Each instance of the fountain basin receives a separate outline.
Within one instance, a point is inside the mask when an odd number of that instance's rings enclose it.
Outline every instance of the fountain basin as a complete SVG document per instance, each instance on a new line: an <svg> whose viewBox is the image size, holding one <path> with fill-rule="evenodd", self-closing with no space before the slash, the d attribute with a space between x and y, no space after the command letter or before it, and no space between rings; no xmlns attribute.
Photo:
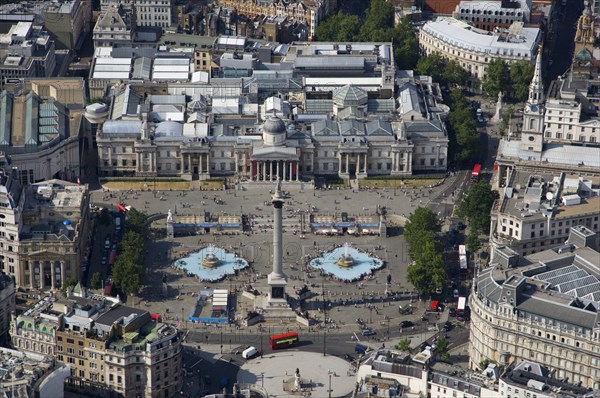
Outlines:
<svg viewBox="0 0 600 398"><path fill-rule="evenodd" d="M210 246L191 253L184 257L175 261L174 266L182 269L188 274L197 276L201 281L214 282L224 279L226 276L235 274L237 270L241 270L249 266L248 262L234 253L228 252L218 247Z"/></svg>
<svg viewBox="0 0 600 398"><path fill-rule="evenodd" d="M321 270L327 275L332 275L338 279L345 281L354 281L359 280L366 276L383 267L384 263L381 259L371 256L366 253L351 247L347 246L337 248L309 261L309 266L316 269Z"/></svg>

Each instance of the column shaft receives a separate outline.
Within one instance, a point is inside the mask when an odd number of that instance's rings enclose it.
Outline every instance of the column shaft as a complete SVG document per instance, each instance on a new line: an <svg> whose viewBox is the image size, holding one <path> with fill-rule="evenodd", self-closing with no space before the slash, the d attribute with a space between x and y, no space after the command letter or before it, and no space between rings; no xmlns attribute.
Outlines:
<svg viewBox="0 0 600 398"><path fill-rule="evenodd" d="M291 162L288 162L289 166L289 181L292 181L293 179L293 162L289 161Z"/></svg>
<svg viewBox="0 0 600 398"><path fill-rule="evenodd" d="M56 289L55 270L55 266L54 261L50 261L51 282L51 289L54 290Z"/></svg>
<svg viewBox="0 0 600 398"><path fill-rule="evenodd" d="M270 168L270 181L273 181L273 161L271 161L269 162Z"/></svg>
<svg viewBox="0 0 600 398"><path fill-rule="evenodd" d="M45 287L43 267L44 269L44 261L40 261L39 267L40 269L40 286L39 284L40 290L43 290Z"/></svg>
<svg viewBox="0 0 600 398"><path fill-rule="evenodd" d="M35 271L36 261L30 261L30 267L29 265L30 275L30 288L33 289L34 289Z"/></svg>
<svg viewBox="0 0 600 398"><path fill-rule="evenodd" d="M61 287L63 287L65 283L65 268L66 266L64 261L61 261L60 264L61 285Z"/></svg>
<svg viewBox="0 0 600 398"><path fill-rule="evenodd" d="M346 154L346 158L345 171L348 175L349 173L349 157L350 153Z"/></svg>
<svg viewBox="0 0 600 398"><path fill-rule="evenodd" d="M300 166L299 162L296 162L296 181L299 181L300 167Z"/></svg>

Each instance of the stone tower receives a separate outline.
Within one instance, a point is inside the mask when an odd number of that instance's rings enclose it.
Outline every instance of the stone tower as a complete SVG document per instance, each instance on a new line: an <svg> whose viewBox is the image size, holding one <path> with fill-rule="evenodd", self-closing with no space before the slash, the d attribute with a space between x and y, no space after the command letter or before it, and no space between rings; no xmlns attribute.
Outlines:
<svg viewBox="0 0 600 398"><path fill-rule="evenodd" d="M525 106L523 117L523 125L521 139L521 150L532 152L532 156L540 156L543 148L544 114L544 87L542 79L542 47L539 46L533 77L529 87L529 93L527 102Z"/></svg>

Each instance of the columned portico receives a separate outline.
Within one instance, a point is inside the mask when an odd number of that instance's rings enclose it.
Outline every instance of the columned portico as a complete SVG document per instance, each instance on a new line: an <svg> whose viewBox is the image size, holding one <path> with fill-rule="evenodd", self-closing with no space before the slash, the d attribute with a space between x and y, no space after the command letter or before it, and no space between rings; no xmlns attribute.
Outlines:
<svg viewBox="0 0 600 398"><path fill-rule="evenodd" d="M210 178L210 160L208 150L206 149L202 151L186 151L184 148L181 153L181 169L182 177L189 180L204 180Z"/></svg>
<svg viewBox="0 0 600 398"><path fill-rule="evenodd" d="M282 181L291 182L300 180L300 172L301 168L298 160L251 160L251 180L255 181L270 182L274 181L279 177Z"/></svg>
<svg viewBox="0 0 600 398"><path fill-rule="evenodd" d="M348 178L356 177L357 178L363 178L367 176L367 152L340 152L339 159L338 174L343 177Z"/></svg>

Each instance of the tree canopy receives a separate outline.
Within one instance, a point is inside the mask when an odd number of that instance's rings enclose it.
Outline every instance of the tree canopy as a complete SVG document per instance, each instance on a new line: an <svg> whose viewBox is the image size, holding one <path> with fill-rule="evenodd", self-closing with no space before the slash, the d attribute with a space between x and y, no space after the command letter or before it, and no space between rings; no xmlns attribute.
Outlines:
<svg viewBox="0 0 600 398"><path fill-rule="evenodd" d="M436 349L442 361L448 361L450 358L449 347L448 342L445 336L440 336L436 344Z"/></svg>
<svg viewBox="0 0 600 398"><path fill-rule="evenodd" d="M358 34L360 29L360 21L358 16L345 14L341 11L320 22L316 29L316 36L319 41L353 41Z"/></svg>
<svg viewBox="0 0 600 398"><path fill-rule="evenodd" d="M92 276L90 280L90 287L93 289L97 289L101 288L102 280L102 278L99 272L95 272Z"/></svg>
<svg viewBox="0 0 600 398"><path fill-rule="evenodd" d="M407 222L404 229L404 237L410 242L417 233L425 231L432 233L436 233L441 231L441 225L435 213L427 208L419 207L412 213Z"/></svg>
<svg viewBox="0 0 600 398"><path fill-rule="evenodd" d="M469 223L470 228L474 231L479 231L485 233L489 233L490 221L490 214L492 206L495 200L499 198L498 192L492 189L491 185L486 180L481 180L469 188L463 195L459 204L458 212L459 216L465 218Z"/></svg>
<svg viewBox="0 0 600 398"><path fill-rule="evenodd" d="M496 97L500 91L505 94L509 93L511 86L510 71L508 66L504 60L500 59L494 59L488 63L485 76L482 85L483 92L487 95Z"/></svg>
<svg viewBox="0 0 600 398"><path fill-rule="evenodd" d="M439 243L436 239L436 233L441 230L441 226L435 214L427 208L420 207L415 210L406 223L404 230L404 235L408 245L409 255L412 261L407 270L407 280L420 292L424 294L429 294L434 292L438 288L443 285L446 275L443 265L443 261L441 247Z"/></svg>
<svg viewBox="0 0 600 398"><path fill-rule="evenodd" d="M397 350L406 352L410 352L411 350L411 345L412 343L410 339L406 338L402 340L401 340L396 344L394 348Z"/></svg>
<svg viewBox="0 0 600 398"><path fill-rule="evenodd" d="M449 61L436 52L429 55L418 60L416 68L416 72L421 75L427 75L432 76L433 80L443 85L456 85L463 86L466 84L470 74L462 68L459 63L454 60Z"/></svg>
<svg viewBox="0 0 600 398"><path fill-rule="evenodd" d="M358 16L346 14L341 11L321 21L316 30L316 40L321 41L364 42L393 42L395 63L399 69L414 69L419 58L419 50L417 38L409 21L405 19L394 27L394 9L391 3L384 0L371 0L363 21Z"/></svg>
<svg viewBox="0 0 600 398"><path fill-rule="evenodd" d="M450 155L455 161L460 162L470 161L474 159L477 159L480 147L480 140L475 119L468 107L466 99L461 90L456 89L451 92L450 110L448 127L449 139L449 149Z"/></svg>
<svg viewBox="0 0 600 398"><path fill-rule="evenodd" d="M533 70L532 66L530 62L526 60L522 60L511 64L510 69L510 76L513 93L513 97L518 101L522 101L526 100L528 96L529 86L531 82L533 75Z"/></svg>
<svg viewBox="0 0 600 398"><path fill-rule="evenodd" d="M117 257L113 269L113 280L116 286L128 295L137 293L141 286L143 270L144 235L146 230L147 215L144 213L132 208L127 212L127 220L125 224L125 233L120 243L121 252Z"/></svg>

